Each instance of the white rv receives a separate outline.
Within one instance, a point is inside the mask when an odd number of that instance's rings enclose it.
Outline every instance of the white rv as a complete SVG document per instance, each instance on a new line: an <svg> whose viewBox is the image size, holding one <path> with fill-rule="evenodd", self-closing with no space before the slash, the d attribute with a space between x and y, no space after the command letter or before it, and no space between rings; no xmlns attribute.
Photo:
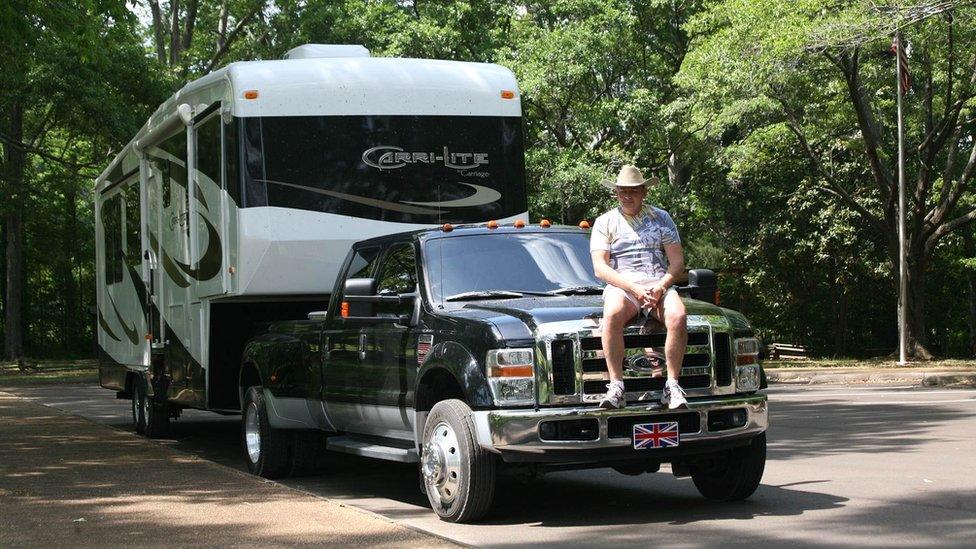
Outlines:
<svg viewBox="0 0 976 549"><path fill-rule="evenodd" d="M164 402L170 414L184 407L240 412L238 381L241 349L257 325L273 320L303 317L310 311L323 309L339 268L353 242L384 234L448 223L527 220L521 109L517 84L510 70L491 64L396 58L372 58L363 46L306 45L290 51L284 60L237 62L188 84L160 107L95 182L98 327L101 385L142 401ZM135 409L137 427L149 414Z"/></svg>

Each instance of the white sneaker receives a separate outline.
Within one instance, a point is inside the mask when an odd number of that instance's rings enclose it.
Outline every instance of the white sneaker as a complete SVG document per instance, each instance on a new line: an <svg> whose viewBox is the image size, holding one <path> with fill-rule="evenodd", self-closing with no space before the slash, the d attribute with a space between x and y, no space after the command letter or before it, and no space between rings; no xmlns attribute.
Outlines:
<svg viewBox="0 0 976 549"><path fill-rule="evenodd" d="M624 388L622 383L616 383L612 382L607 385L608 390L606 394L599 404L599 407L605 409L619 409L626 406L625 393Z"/></svg>
<svg viewBox="0 0 976 549"><path fill-rule="evenodd" d="M685 397L686 394L675 379L668 379L664 388L661 400L662 404L668 405L668 409L687 408L687 401Z"/></svg>

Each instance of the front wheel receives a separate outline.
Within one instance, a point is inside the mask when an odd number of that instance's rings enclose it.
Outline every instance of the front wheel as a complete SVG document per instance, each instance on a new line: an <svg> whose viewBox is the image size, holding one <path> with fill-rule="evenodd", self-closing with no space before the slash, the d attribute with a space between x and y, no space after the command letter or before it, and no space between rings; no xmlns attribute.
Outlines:
<svg viewBox="0 0 976 549"><path fill-rule="evenodd" d="M749 445L713 454L689 464L692 480L703 497L721 501L734 501L748 498L759 486L764 470L766 455L766 434L762 433L752 439Z"/></svg>
<svg viewBox="0 0 976 549"><path fill-rule="evenodd" d="M496 463L494 457L476 442L471 409L463 401L452 399L438 402L428 415L424 431L421 458L421 474L426 493L433 509L443 520L451 522L468 522L476 520L487 512L493 499L496 477Z"/></svg>

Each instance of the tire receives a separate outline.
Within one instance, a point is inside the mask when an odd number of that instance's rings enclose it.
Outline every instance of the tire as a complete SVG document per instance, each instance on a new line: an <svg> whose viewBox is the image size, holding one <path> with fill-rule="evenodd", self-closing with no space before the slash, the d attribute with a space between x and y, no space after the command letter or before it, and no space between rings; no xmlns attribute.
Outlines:
<svg viewBox="0 0 976 549"><path fill-rule="evenodd" d="M699 492L706 498L721 501L736 501L745 499L752 495L759 486L764 470L766 455L766 434L762 433L753 438L749 445L717 453L689 464L692 479Z"/></svg>
<svg viewBox="0 0 976 549"><path fill-rule="evenodd" d="M148 396L148 392L143 384L143 402L144 434L149 438L160 438L168 435L170 428L170 407L162 395L157 394L152 397Z"/></svg>
<svg viewBox="0 0 976 549"><path fill-rule="evenodd" d="M136 434L145 434L145 425L146 427L144 412L146 395L143 381L140 378L133 382L132 391L132 414L134 427Z"/></svg>
<svg viewBox="0 0 976 549"><path fill-rule="evenodd" d="M476 442L471 409L463 401L452 399L438 402L428 414L424 430L421 457L421 474L427 495L433 509L441 519L450 522L472 522L483 516L488 510L493 500L496 478L496 458Z"/></svg>
<svg viewBox="0 0 976 549"><path fill-rule="evenodd" d="M242 442L249 470L252 474L269 479L282 478L288 475L292 468L290 453L293 438L291 433L270 427L266 405L263 394L263 387L253 386L246 391L242 413Z"/></svg>

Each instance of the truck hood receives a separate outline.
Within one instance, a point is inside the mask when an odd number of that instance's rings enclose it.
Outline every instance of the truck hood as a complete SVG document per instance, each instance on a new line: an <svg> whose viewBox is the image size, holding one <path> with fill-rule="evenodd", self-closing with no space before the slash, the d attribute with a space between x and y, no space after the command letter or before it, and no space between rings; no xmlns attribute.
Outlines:
<svg viewBox="0 0 976 549"><path fill-rule="evenodd" d="M577 321L583 326L596 327L603 314L603 296L586 296L530 297L499 300L487 300L467 303L462 307L441 313L455 318L490 322L495 326L501 339L506 340L522 340L535 338L541 325ZM728 311L710 303L687 298L683 298L688 315L715 315L724 316Z"/></svg>

